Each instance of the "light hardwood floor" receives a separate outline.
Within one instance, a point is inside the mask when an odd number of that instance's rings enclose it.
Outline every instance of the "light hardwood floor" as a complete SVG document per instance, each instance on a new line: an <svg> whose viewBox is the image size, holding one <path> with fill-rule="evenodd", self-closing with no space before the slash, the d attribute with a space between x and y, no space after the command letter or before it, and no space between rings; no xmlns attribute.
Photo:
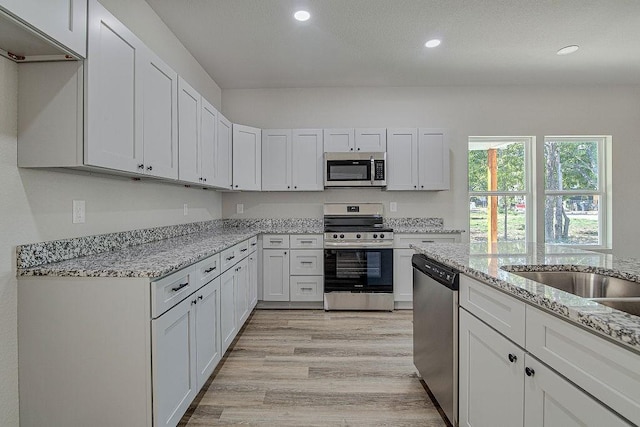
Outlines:
<svg viewBox="0 0 640 427"><path fill-rule="evenodd" d="M272 426L445 426L444 422L429 398L416 374L412 361L412 311L378 312L325 312L321 310L256 310L180 424L184 426L255 425Z"/></svg>

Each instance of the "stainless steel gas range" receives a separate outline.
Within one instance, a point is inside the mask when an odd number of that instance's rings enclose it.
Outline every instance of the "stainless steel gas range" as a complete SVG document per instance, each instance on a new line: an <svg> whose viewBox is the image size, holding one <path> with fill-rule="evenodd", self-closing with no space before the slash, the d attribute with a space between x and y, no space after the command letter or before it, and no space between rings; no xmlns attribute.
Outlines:
<svg viewBox="0 0 640 427"><path fill-rule="evenodd" d="M324 204L324 310L394 310L393 284L393 229L383 227L383 205L376 203L362 203L358 204Z"/></svg>

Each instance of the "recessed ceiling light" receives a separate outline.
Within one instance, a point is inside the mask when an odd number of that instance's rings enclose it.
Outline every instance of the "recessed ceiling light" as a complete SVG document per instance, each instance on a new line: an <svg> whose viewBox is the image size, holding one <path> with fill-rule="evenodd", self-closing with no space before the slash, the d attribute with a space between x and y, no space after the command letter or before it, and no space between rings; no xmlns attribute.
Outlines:
<svg viewBox="0 0 640 427"><path fill-rule="evenodd" d="M441 44L441 40L437 39L433 39L426 42L425 45L428 48L433 48L438 46Z"/></svg>
<svg viewBox="0 0 640 427"><path fill-rule="evenodd" d="M294 18L299 21L303 22L309 20L311 15L310 14L308 11L304 10L299 10L294 13Z"/></svg>
<svg viewBox="0 0 640 427"><path fill-rule="evenodd" d="M560 49L557 51L557 55L567 55L576 52L579 48L579 46L577 45L570 45Z"/></svg>

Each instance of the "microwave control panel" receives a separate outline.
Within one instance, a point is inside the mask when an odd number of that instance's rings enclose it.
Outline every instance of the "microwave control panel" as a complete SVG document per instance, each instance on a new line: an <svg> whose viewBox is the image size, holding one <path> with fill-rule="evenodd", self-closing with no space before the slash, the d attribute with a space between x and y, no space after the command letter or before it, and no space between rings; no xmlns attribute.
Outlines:
<svg viewBox="0 0 640 427"><path fill-rule="evenodd" d="M383 181L385 180L384 161L385 160L375 160L374 163L375 170L374 173L375 173L374 178L377 181Z"/></svg>

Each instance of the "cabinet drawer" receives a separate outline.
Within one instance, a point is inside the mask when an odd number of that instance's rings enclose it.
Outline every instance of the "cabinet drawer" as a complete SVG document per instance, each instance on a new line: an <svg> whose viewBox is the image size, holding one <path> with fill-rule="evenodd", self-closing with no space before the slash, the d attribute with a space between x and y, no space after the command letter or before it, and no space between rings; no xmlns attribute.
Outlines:
<svg viewBox="0 0 640 427"><path fill-rule="evenodd" d="M240 258L240 256L235 245L232 247L227 249L221 252L220 257L221 255L221 272L224 272L237 263Z"/></svg>
<svg viewBox="0 0 640 427"><path fill-rule="evenodd" d="M221 274L220 258L220 254L216 254L198 262L195 267L196 267L197 283L196 289L202 287Z"/></svg>
<svg viewBox="0 0 640 427"><path fill-rule="evenodd" d="M290 247L293 249L305 248L314 249L323 249L323 234L310 234L308 235L290 235Z"/></svg>
<svg viewBox="0 0 640 427"><path fill-rule="evenodd" d="M539 359L548 364L571 381L634 423L640 426L640 356L615 344L533 307L527 305L526 312L527 319L526 326L526 349Z"/></svg>
<svg viewBox="0 0 640 427"><path fill-rule="evenodd" d="M258 240L257 236L255 237L253 237L248 240L249 250L249 255L257 250Z"/></svg>
<svg viewBox="0 0 640 427"><path fill-rule="evenodd" d="M454 243L459 241L457 234L447 235L449 234L394 234L394 248L409 248L410 244L418 245L430 243Z"/></svg>
<svg viewBox="0 0 640 427"><path fill-rule="evenodd" d="M276 248L289 248L289 235L283 234L265 234L263 237L263 248L267 248L271 249Z"/></svg>
<svg viewBox="0 0 640 427"><path fill-rule="evenodd" d="M238 261L247 257L250 251L249 250L249 240L247 240L237 244L234 246L235 250L235 251L238 255L238 259L235 261Z"/></svg>
<svg viewBox="0 0 640 427"><path fill-rule="evenodd" d="M322 250L291 250L290 267L290 275L323 275L324 251Z"/></svg>
<svg viewBox="0 0 640 427"><path fill-rule="evenodd" d="M524 347L525 343L525 303L514 298L485 284L479 282L464 275L460 275L460 285L459 304L473 314L520 346Z"/></svg>
<svg viewBox="0 0 640 427"><path fill-rule="evenodd" d="M323 301L323 276L290 276L290 301Z"/></svg>
<svg viewBox="0 0 640 427"><path fill-rule="evenodd" d="M152 317L156 318L181 301L196 290L197 283L196 274L196 267L193 265L159 280L151 282Z"/></svg>

